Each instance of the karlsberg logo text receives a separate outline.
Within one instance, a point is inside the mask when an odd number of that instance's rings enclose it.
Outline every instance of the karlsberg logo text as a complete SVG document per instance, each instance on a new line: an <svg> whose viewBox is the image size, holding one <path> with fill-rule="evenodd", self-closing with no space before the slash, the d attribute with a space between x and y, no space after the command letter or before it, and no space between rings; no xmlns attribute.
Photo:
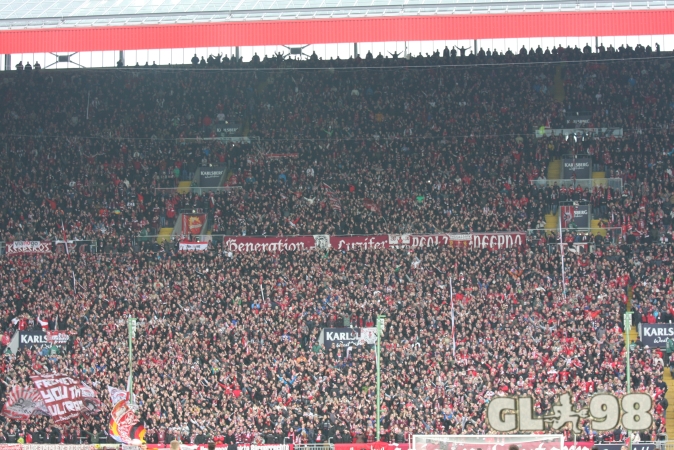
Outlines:
<svg viewBox="0 0 674 450"><path fill-rule="evenodd" d="M21 335L20 338L21 339L21 343L29 343L33 344L37 343L38 344L47 343L47 341L46 336L42 335Z"/></svg>
<svg viewBox="0 0 674 450"><path fill-rule="evenodd" d="M644 326L643 331L644 336L650 337L657 336L674 336L674 328L657 328L645 327Z"/></svg>
<svg viewBox="0 0 674 450"><path fill-rule="evenodd" d="M201 172L201 176L206 177L210 177L221 176L223 172L222 170L220 171L211 171Z"/></svg>
<svg viewBox="0 0 674 450"><path fill-rule="evenodd" d="M353 336L352 333L344 332L336 333L338 332L327 332L327 340L331 341L336 340L351 340L356 339L356 336Z"/></svg>

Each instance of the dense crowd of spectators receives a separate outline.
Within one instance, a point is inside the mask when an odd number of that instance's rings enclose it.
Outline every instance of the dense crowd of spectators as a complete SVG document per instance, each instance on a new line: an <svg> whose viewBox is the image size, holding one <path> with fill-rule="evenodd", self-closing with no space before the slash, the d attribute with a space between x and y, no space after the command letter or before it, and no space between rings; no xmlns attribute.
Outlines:
<svg viewBox="0 0 674 450"><path fill-rule="evenodd" d="M517 393L535 396L537 411L547 412L556 395L570 389L578 405L585 405L592 392L624 392L624 344L620 325L631 283L647 285L665 274L667 264L655 265L652 260L670 258L670 247L660 247L652 258L629 246L609 246L600 254L566 256L567 295L562 295L558 253L541 248L494 251L446 247L419 249L374 249L349 252L323 251L230 254L217 247L206 253L149 252L103 255L17 257L2 264L3 329L11 335L14 317L26 317L39 328L37 318L74 333L72 344L59 355L27 350L3 359L4 379L10 384L28 384L30 371L56 371L82 378L105 398L107 385L125 386L127 373L125 316L133 315L141 320L135 343L135 391L150 442L186 426L190 438L202 430L212 436L232 432L241 438L280 442L290 434L315 443L320 429L324 440L372 440L374 423L374 358L367 348L325 350L318 340L322 327L371 326L377 314L387 315L383 347L383 439L404 442L408 433L443 434L485 432L484 408L491 396ZM633 390L652 394L656 402L654 433L664 430L663 360L650 350L639 348L632 353ZM63 433L101 432L107 419L107 405L100 415L63 427ZM456 325L456 357L452 351L450 280L453 288ZM48 420L39 418L30 426L45 427ZM77 294L72 290L71 270L77 281ZM660 286L671 291L671 279ZM592 434L585 426L581 440ZM4 424L6 434L15 424Z"/></svg>
<svg viewBox="0 0 674 450"><path fill-rule="evenodd" d="M660 52L641 49L594 54L568 49L549 54L465 56L468 66L450 53L428 57L326 61L299 63L268 59L253 62L248 71L150 70L12 73L2 84L0 172L7 188L0 201L0 224L6 240L90 239L97 241L98 254L15 256L0 260L0 329L8 341L19 325L40 328L40 322L74 333L69 345L59 351L21 350L18 355L3 354L0 370L6 386L28 385L32 370L68 373L92 385L104 400L107 386L124 387L127 377L125 317L141 319L136 341L135 392L150 442L168 443L175 437L232 436L240 442L360 442L374 440L374 356L365 346L327 351L318 340L323 327L371 326L377 314L388 316L383 341L383 440L406 442L410 434L485 433L485 405L494 395L529 394L537 399L536 412L547 412L558 395L570 389L577 405L584 406L593 392L625 393L622 317L631 294L637 323L672 319L671 241L673 124L672 69L667 59L641 59ZM132 245L134 235L171 225L182 209L208 211L214 234L260 235L494 231L544 229L545 213L555 212L560 200L589 201L604 227L620 229L622 238L597 245L598 251L567 253L565 284L561 281L559 252L543 238L523 248L498 251L451 247L230 254L217 241L205 253L180 253L172 246ZM20 432L36 441L101 440L111 406L104 402L103 412L56 429L47 417L24 423L0 422L0 439L15 440ZM608 177L622 178L624 189L568 189L546 183L547 164L563 155L588 153ZM632 354L632 389L653 395L655 424L641 439L650 439L666 429L663 369L671 363L658 351L636 345ZM226 167L233 189L213 194L180 194L174 187L207 165ZM621 127L622 138L591 135L535 137L539 127L564 128L576 112L590 117L586 128ZM204 139L217 135L218 125L235 124L249 140L223 143ZM622 438L596 435L585 421L579 440ZM564 79L564 102L554 100L554 77ZM454 294L456 355L452 343L450 279ZM569 60L563 71L548 63L561 59ZM231 63L203 63L226 68Z"/></svg>
<svg viewBox="0 0 674 450"><path fill-rule="evenodd" d="M209 211L214 234L276 235L331 233L335 234L523 230L539 228L545 213L556 207L561 193L535 189L530 182L546 177L548 161L569 153L589 153L608 176L621 178L633 195L626 206L619 193L583 192L597 202L596 214L613 227L631 226L643 232L654 219L660 225L658 236L667 231L667 206L656 207L669 193L672 106L671 67L667 59L601 60L601 54L592 53L593 61L569 64L562 72L567 96L558 103L552 93L556 64L509 65L439 66L412 65L413 60L374 59L333 64L360 64L361 70L297 70L297 62L260 61L261 71L253 62L246 71L127 71L12 74L3 85L3 174L11 190L3 199L2 223L6 240L49 239L63 235L104 241L141 232L152 235L165 226L171 226L181 207L199 205ZM174 189L179 181L190 181L200 166L226 166L229 183L243 188L211 195L198 193L179 195ZM588 115L587 128L623 127L623 137L535 138L538 127L567 128L578 111ZM252 141L233 143L206 140L228 124L232 124ZM643 202L651 211L637 211ZM422 61L444 60L437 55ZM378 69L386 61L394 67Z"/></svg>

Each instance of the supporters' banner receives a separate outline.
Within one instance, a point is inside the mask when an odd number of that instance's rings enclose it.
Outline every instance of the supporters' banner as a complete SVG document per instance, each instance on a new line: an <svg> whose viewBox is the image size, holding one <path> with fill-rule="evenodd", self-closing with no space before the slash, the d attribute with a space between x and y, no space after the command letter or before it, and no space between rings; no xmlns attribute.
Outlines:
<svg viewBox="0 0 674 450"><path fill-rule="evenodd" d="M275 251L301 250L315 248L329 248L346 251L360 249L399 247L429 247L446 245L472 247L478 249L489 249L493 250L515 248L526 246L526 237L524 232L503 232L501 233L492 233L417 235L402 234L361 236L331 236L325 235L278 237L261 237L225 236L223 241L226 250L234 252L253 251Z"/></svg>
<svg viewBox="0 0 674 450"><path fill-rule="evenodd" d="M592 158L585 156L580 157L567 157L563 158L562 163L563 167L562 174L562 179L572 179L575 172L575 179L590 179L592 170Z"/></svg>
<svg viewBox="0 0 674 450"><path fill-rule="evenodd" d="M333 249L338 250L351 250L360 249L383 248L389 247L389 235L374 235L370 236L330 236L330 244Z"/></svg>
<svg viewBox="0 0 674 450"><path fill-rule="evenodd" d="M360 329L360 336L359 345L375 345L377 340L377 327L365 327Z"/></svg>
<svg viewBox="0 0 674 450"><path fill-rule="evenodd" d="M313 236L272 237L252 237L230 236L223 239L225 250L242 252L251 251L269 252L292 251L310 249L315 247L315 240Z"/></svg>
<svg viewBox="0 0 674 450"><path fill-rule="evenodd" d="M113 450L118 450L118 445L112 444L97 444L93 445L79 444L16 444L20 450L106 450L104 449ZM4 446L0 446L0 450L5 450Z"/></svg>
<svg viewBox="0 0 674 450"><path fill-rule="evenodd" d="M647 345L651 348L665 348L668 337L674 339L674 324L664 324L660 323L656 324L641 323L641 332L640 339L643 345Z"/></svg>
<svg viewBox="0 0 674 450"><path fill-rule="evenodd" d="M313 235L314 241L314 247L318 249L327 249L331 248L330 236L328 235Z"/></svg>
<svg viewBox="0 0 674 450"><path fill-rule="evenodd" d="M613 443L609 444L605 443L596 443L589 441L574 442L565 442L565 450L590 450L594 447L596 447L600 450L619 450L627 444L623 443ZM632 450L655 450L655 443L632 443Z"/></svg>
<svg viewBox="0 0 674 450"><path fill-rule="evenodd" d="M379 214L381 214L381 210L379 206L372 200L368 198L363 198L363 203L364 207L372 212Z"/></svg>
<svg viewBox="0 0 674 450"><path fill-rule="evenodd" d="M589 205L565 205L560 207L561 221L562 228L569 228L572 222L579 228L589 228L590 218Z"/></svg>
<svg viewBox="0 0 674 450"><path fill-rule="evenodd" d="M526 236L524 232L506 232L504 233L473 233L471 236L471 247L477 249L485 249L496 250L522 247L526 245Z"/></svg>
<svg viewBox="0 0 674 450"><path fill-rule="evenodd" d="M337 347L346 347L367 345L370 346L376 344L376 328L372 327L368 327L366 328L327 328L323 329L323 342L326 349L329 349Z"/></svg>
<svg viewBox="0 0 674 450"><path fill-rule="evenodd" d="M49 414L56 424L62 424L85 414L95 413L100 411L100 402L97 398L93 389L78 381L61 374L39 374L30 377L43 400Z"/></svg>
<svg viewBox="0 0 674 450"><path fill-rule="evenodd" d="M182 214L182 234L188 234L197 235L201 234L202 230L206 220L206 214Z"/></svg>
<svg viewBox="0 0 674 450"><path fill-rule="evenodd" d="M253 445L249 445L244 444L240 445L236 445L239 450L293 450L293 445L283 444L275 444ZM199 450L205 450L208 446L202 446Z"/></svg>
<svg viewBox="0 0 674 450"><path fill-rule="evenodd" d="M69 335L63 331L53 331L32 330L28 331L19 331L19 349L38 347L53 346L51 345L64 346L69 340Z"/></svg>
<svg viewBox="0 0 674 450"><path fill-rule="evenodd" d="M95 242L90 240L76 240L78 241L68 240L67 242L68 248L68 252L67 252L65 247L66 241L62 240L58 240L54 242L55 246L55 253L91 253L91 246L95 244Z"/></svg>
<svg viewBox="0 0 674 450"><path fill-rule="evenodd" d="M9 393L1 414L11 420L26 421L34 414L48 415L46 407L42 398L37 390L33 388L29 388L18 386L14 386Z"/></svg>
<svg viewBox="0 0 674 450"><path fill-rule="evenodd" d="M238 450L294 450L294 444L270 444L256 445L238 444L237 446ZM185 450L193 448L199 450L206 450L208 449L207 445L199 445L189 446L181 445L181 450ZM157 449L166 447L162 444L147 444L147 449ZM228 450L228 445L218 445L214 446L218 449ZM407 450L407 444L400 444L406 446L400 450ZM327 444L325 449L327 450ZM393 450L392 446L390 450Z"/></svg>
<svg viewBox="0 0 674 450"><path fill-rule="evenodd" d="M219 187L221 179L225 170L225 167L200 167L199 182L200 187Z"/></svg>
<svg viewBox="0 0 674 450"><path fill-rule="evenodd" d="M453 246L465 246L467 247L471 245L471 234L437 234L435 235L409 235L409 241L408 245L415 248L420 247Z"/></svg>
<svg viewBox="0 0 674 450"><path fill-rule="evenodd" d="M128 444L135 439L144 439L145 434L145 430L143 425L139 423L135 413L127 400L122 400L116 404L113 408L109 425L109 433L112 438L121 443Z"/></svg>
<svg viewBox="0 0 674 450"><path fill-rule="evenodd" d="M561 221L561 228L568 228L568 226L574 218L574 206L570 205L565 205L560 207Z"/></svg>
<svg viewBox="0 0 674 450"><path fill-rule="evenodd" d="M5 251L7 255L36 254L45 254L52 253L52 245L50 242L34 241L17 241L10 243L6 244Z"/></svg>
<svg viewBox="0 0 674 450"><path fill-rule="evenodd" d="M595 444L598 450L622 450L620 449L627 444L624 443L615 443L613 444ZM655 450L655 443L633 443L631 448L634 450ZM592 447L589 448L592 449Z"/></svg>
<svg viewBox="0 0 674 450"><path fill-rule="evenodd" d="M54 345L54 344L58 345L62 345L67 344L71 336L65 331L45 331L45 336L47 343Z"/></svg>
<svg viewBox="0 0 674 450"><path fill-rule="evenodd" d="M180 241L179 246L179 251L206 251L208 248L208 242L196 242L184 241Z"/></svg>
<svg viewBox="0 0 674 450"><path fill-rule="evenodd" d="M409 450L409 444L407 443L392 444L384 442L372 442L368 443L354 443L338 444L334 444L334 450ZM447 450L452 449L452 445L449 445Z"/></svg>

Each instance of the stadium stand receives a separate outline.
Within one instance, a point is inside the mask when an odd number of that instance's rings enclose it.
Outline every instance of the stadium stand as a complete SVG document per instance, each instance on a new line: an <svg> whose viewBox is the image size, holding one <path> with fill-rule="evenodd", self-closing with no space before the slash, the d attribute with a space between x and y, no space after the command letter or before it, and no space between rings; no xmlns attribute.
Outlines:
<svg viewBox="0 0 674 450"><path fill-rule="evenodd" d="M3 345L18 331L45 328L74 333L64 348L29 349L3 356L0 368L7 385L29 385L32 371L67 373L88 383L105 399L107 386L126 385L126 316L137 317L135 392L149 443L169 444L176 435L188 443L215 437L245 443L373 442L374 438L374 357L365 347L325 349L320 337L322 328L371 327L378 313L388 316L383 348L383 441L407 442L410 434L474 434L486 432L485 403L495 395L529 394L537 399L536 412L547 412L557 396L571 388L576 403L583 406L593 392L625 393L623 312L633 308L635 325L672 320L672 112L672 66L649 48L592 53L562 48L501 55L486 53L464 58L451 54L405 59L366 57L362 60L288 62L266 57L243 72L224 70L236 63L214 61L203 68L10 73L0 89L4 191L0 220L6 242L76 240L94 241L97 253L6 256L0 263ZM497 250L460 246L323 249L277 252L233 252L221 235L254 236L471 233L496 231L529 232L527 245ZM104 402L101 413L58 428L46 417L0 423L0 441L30 435L33 442L98 442L105 433L111 404ZM666 430L666 367L674 366L674 358L635 342L632 354L632 390L650 394L655 401L653 427L640 438L651 441ZM595 252L567 252L562 283L556 231L546 227L546 214L556 214L560 200L588 200L602 228L620 230L608 239L600 231L564 230L568 244L593 241ZM552 163L568 154L589 154L607 178L621 178L623 189L599 186L569 190L546 181ZM143 239L173 225L180 211L206 211L213 239L205 252L178 252L178 236L162 245ZM207 165L227 167L229 188L212 194L177 187ZM536 130L571 128L576 111L589 117L583 128L621 128L622 136L536 136ZM219 122L239 123L243 139L223 143L215 139ZM623 440L624 430L602 436L585 425L577 440ZM563 94L556 100L555 78L563 60ZM456 356L452 347L452 314L455 318ZM85 90L95 94L87 104Z"/></svg>

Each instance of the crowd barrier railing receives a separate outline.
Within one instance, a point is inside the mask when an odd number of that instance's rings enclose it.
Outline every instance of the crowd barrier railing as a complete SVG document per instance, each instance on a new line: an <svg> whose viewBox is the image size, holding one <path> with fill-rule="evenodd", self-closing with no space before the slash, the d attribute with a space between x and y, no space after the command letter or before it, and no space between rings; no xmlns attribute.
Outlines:
<svg viewBox="0 0 674 450"><path fill-rule="evenodd" d="M563 234L572 233L579 237L577 243L585 243L594 244L596 235L600 235L604 238L605 242L612 243L619 243L622 236L622 227L589 227L581 228L578 227L574 228L561 228ZM529 245L533 245L543 237L550 238L558 239L559 232L560 228L551 229L542 228L538 229L531 229L527 230L527 241ZM582 236L588 236L588 242L582 242ZM549 242L555 244L559 242Z"/></svg>
<svg viewBox="0 0 674 450"><path fill-rule="evenodd" d="M238 186L228 186L206 187L193 186L185 187L173 187L155 188L155 194L175 195L179 194L183 195L192 193L200 195L202 194L214 192L214 193L221 192L241 190L242 186L236 185Z"/></svg>
<svg viewBox="0 0 674 450"><path fill-rule="evenodd" d="M584 189L591 190L598 187L610 188L620 193L623 193L623 180L620 178L593 178L589 179L539 179L531 180L529 183L538 188L552 187L556 185L559 187L575 188L579 186Z"/></svg>

